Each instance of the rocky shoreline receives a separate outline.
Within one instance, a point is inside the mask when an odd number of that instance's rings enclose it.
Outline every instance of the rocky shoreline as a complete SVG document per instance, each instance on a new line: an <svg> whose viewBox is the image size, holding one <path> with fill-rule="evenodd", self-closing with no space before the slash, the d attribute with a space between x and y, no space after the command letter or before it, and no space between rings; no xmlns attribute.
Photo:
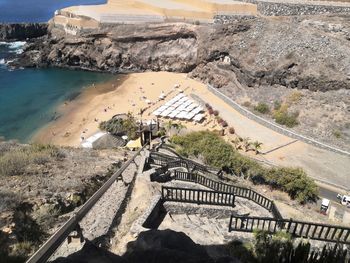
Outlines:
<svg viewBox="0 0 350 263"><path fill-rule="evenodd" d="M41 37L47 34L48 32L48 24L46 23L17 23L13 24L0 24L0 41L19 41L24 40Z"/></svg>

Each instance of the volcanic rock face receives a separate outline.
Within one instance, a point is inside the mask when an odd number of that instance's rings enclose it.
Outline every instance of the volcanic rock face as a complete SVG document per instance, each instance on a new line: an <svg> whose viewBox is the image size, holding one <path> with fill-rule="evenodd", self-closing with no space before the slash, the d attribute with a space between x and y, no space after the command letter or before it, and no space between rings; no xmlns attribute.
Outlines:
<svg viewBox="0 0 350 263"><path fill-rule="evenodd" d="M22 24L0 24L0 40L4 41L5 40L25 40L28 38L35 38L43 36L47 34L47 31L48 25L44 23L39 24L37 23L24 23Z"/></svg>
<svg viewBox="0 0 350 263"><path fill-rule="evenodd" d="M55 66L62 67L81 68L90 70L115 72L126 71L140 71L151 70L158 71L163 70L167 71L186 72L190 71L196 66L197 56L197 42L195 32L186 26L162 25L151 26L121 25L112 28L108 28L95 32L86 33L76 37L64 35L60 29L52 29L51 36L37 41L28 47L24 58L21 62L28 66Z"/></svg>
<svg viewBox="0 0 350 263"><path fill-rule="evenodd" d="M121 72L133 72L150 70L161 71L192 72L191 76L212 84L216 87L223 87L228 85L232 82L232 78L237 79L242 85L250 87L262 85L280 85L290 88L294 88L325 91L336 89L350 89L350 55L349 51L350 27L350 22L348 18L331 17L291 18L267 19L263 18L235 21L229 24L221 25L202 25L198 26L187 24L131 25L118 25L101 28L95 31L85 32L77 36L66 35L63 30L56 27L52 27L48 36L36 41L28 47L20 62L28 66L52 66L78 68L98 71Z"/></svg>

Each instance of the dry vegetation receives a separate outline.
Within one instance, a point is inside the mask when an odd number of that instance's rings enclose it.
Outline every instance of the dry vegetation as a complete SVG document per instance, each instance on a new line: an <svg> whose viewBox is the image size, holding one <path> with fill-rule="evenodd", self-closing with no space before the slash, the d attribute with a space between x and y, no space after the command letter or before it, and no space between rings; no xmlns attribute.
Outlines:
<svg viewBox="0 0 350 263"><path fill-rule="evenodd" d="M101 151L66 148L59 148L55 146L34 144L30 145L22 145L15 142L1 142L0 148L0 257L6 259L5 262L22 262L52 231L58 223L66 219L64 215L73 210L78 206L84 203L121 164L122 154L116 151Z"/></svg>

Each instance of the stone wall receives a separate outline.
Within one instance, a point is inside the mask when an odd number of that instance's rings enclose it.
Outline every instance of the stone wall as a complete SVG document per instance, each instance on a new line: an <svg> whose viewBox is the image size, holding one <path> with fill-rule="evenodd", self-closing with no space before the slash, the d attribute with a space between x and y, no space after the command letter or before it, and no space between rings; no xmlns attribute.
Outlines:
<svg viewBox="0 0 350 263"><path fill-rule="evenodd" d="M258 11L261 15L268 16L283 16L306 15L310 15L329 14L333 14L350 13L350 6L336 5L338 6L332 5L320 5L304 3L285 3L287 2L282 3L278 2L258 1L257 3L258 7Z"/></svg>
<svg viewBox="0 0 350 263"><path fill-rule="evenodd" d="M350 5L341 3L333 4L321 3L323 4L317 4L310 2L306 1L300 2L289 2L269 1L247 0L239 0L239 1L251 3L257 5L257 10L260 15L269 16L283 16L306 15L334 14L350 14ZM240 19L251 19L253 16L245 15L218 15L214 17L214 23L224 23L230 21L234 21Z"/></svg>

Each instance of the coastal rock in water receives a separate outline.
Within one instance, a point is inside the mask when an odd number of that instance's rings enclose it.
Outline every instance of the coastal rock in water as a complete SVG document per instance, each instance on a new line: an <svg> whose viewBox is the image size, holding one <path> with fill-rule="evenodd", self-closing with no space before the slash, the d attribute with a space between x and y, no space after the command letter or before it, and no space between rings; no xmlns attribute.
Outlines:
<svg viewBox="0 0 350 263"><path fill-rule="evenodd" d="M21 23L19 24L0 24L0 41L13 40L24 40L32 38L35 38L43 36L47 34L48 24L44 23Z"/></svg>

